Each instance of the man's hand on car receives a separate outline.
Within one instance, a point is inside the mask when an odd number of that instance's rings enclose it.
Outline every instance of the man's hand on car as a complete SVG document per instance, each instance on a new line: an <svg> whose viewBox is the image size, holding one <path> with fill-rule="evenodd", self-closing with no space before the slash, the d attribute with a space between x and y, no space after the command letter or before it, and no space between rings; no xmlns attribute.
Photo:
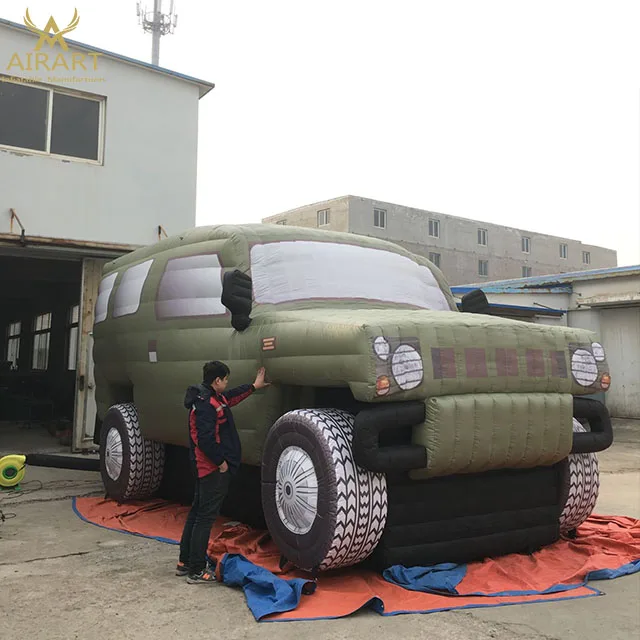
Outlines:
<svg viewBox="0 0 640 640"><path fill-rule="evenodd" d="M270 386L271 383L265 381L265 368L261 367L258 371L256 378L253 384L256 390Z"/></svg>

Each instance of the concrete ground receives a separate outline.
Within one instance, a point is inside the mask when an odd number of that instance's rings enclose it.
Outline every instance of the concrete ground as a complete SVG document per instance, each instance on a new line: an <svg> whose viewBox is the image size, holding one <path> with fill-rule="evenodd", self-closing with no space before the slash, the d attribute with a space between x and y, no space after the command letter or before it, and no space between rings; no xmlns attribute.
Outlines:
<svg viewBox="0 0 640 640"><path fill-rule="evenodd" d="M595 584L606 596L560 602L450 612L384 617L366 610L344 619L311 622L255 623L241 591L220 585L192 587L173 575L177 547L102 529L82 522L71 510L71 496L102 495L101 481L97 473L29 467L22 494L3 492L0 507L6 515L16 514L0 525L0 616L3 637L56 640L87 639L174 639L198 637L219 637L228 640L273 637L292 640L311 633L314 639L370 638L499 639L625 640L640 638L640 574ZM640 421L617 421L615 425L615 445L600 455L601 487L596 513L640 516ZM20 430L0 425L0 454L37 451L63 451L42 429Z"/></svg>

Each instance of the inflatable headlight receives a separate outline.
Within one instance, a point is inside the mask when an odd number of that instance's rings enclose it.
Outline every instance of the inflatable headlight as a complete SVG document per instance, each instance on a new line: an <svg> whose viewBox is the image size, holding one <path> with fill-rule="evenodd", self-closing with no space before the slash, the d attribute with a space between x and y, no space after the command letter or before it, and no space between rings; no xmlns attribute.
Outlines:
<svg viewBox="0 0 640 640"><path fill-rule="evenodd" d="M374 341L374 350L376 354L381 360L385 361L388 359L390 352L390 347L389 342L382 336L378 336Z"/></svg>
<svg viewBox="0 0 640 640"><path fill-rule="evenodd" d="M591 344L593 355L596 361L601 362L605 360L606 356L605 351L603 347L600 343L595 342Z"/></svg>
<svg viewBox="0 0 640 640"><path fill-rule="evenodd" d="M378 336L372 339L372 349L375 356L376 381L375 386L375 392L378 397L414 389L420 385L423 380L424 370L420 348L420 340L416 337L405 337L401 338L395 337Z"/></svg>
<svg viewBox="0 0 640 640"><path fill-rule="evenodd" d="M401 344L394 352L392 358L392 372L395 380L399 387L404 390L409 390L415 388L422 382L423 376L423 365L421 356L416 349L411 346L406 344Z"/></svg>
<svg viewBox="0 0 640 640"><path fill-rule="evenodd" d="M598 368L595 355L586 348L579 348L572 354L571 361L571 370L573 377L577 383L584 387L588 387L594 384L598 377Z"/></svg>

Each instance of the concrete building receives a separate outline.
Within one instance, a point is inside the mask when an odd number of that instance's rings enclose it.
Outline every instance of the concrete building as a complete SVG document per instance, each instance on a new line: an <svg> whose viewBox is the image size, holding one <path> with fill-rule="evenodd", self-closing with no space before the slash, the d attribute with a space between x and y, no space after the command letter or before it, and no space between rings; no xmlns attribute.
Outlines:
<svg viewBox="0 0 640 640"><path fill-rule="evenodd" d="M480 282L452 287L453 295L460 298L471 290L479 288L484 291L492 307L493 314L547 324L556 324L593 330L598 334L605 349L612 376L612 384L606 394L601 394L613 417L640 419L640 265L607 269L591 270L547 276L484 283Z"/></svg>
<svg viewBox="0 0 640 640"><path fill-rule="evenodd" d="M425 256L440 267L450 284L461 284L479 279L487 281L506 278L526 277L591 268L617 267L617 251L585 244L579 241L502 226L350 195L300 207L264 218L263 222L329 229L388 239L415 253Z"/></svg>
<svg viewBox="0 0 640 640"><path fill-rule="evenodd" d="M199 101L215 85L54 35L49 43L19 24L0 19L0 329L3 338L0 353L0 419L27 420L39 418L73 424L73 450L90 447L95 423L91 330L103 262L195 225Z"/></svg>

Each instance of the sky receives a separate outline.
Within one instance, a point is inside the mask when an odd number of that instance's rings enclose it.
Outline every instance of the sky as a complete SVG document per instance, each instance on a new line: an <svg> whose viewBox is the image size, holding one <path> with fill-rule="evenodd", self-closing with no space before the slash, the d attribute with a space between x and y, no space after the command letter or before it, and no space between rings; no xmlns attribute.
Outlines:
<svg viewBox="0 0 640 640"><path fill-rule="evenodd" d="M177 29L161 39L160 66L216 83L216 87L200 101L196 224L247 223L299 206L349 194L569 238L618 250L618 265L640 264L640 1L499 0L322 0L176 0ZM151 62L151 38L138 24L135 0L28 0L3 4L0 16L22 23L26 5L37 24L52 14L61 22L77 8L82 20L71 39ZM151 10L153 0L142 3Z"/></svg>

